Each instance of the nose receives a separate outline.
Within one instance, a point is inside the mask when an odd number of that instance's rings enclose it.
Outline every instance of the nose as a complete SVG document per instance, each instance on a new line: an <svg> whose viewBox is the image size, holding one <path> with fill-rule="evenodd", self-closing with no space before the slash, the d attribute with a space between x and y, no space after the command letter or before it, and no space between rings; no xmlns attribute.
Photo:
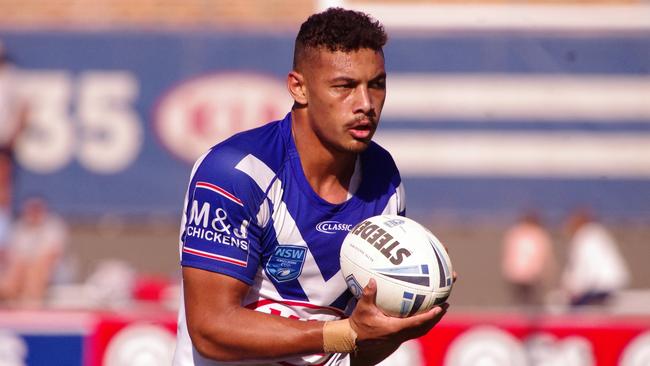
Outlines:
<svg viewBox="0 0 650 366"><path fill-rule="evenodd" d="M362 113L368 115L373 111L374 107L368 87L364 85L359 85L357 92L357 100L355 113Z"/></svg>

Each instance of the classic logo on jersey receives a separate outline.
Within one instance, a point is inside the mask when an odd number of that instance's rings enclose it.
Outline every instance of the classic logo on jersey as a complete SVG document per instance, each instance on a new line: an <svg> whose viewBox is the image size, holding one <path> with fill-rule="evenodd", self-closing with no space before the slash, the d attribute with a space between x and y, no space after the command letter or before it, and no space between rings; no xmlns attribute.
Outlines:
<svg viewBox="0 0 650 366"><path fill-rule="evenodd" d="M324 221L316 224L316 230L322 233L330 234L334 234L337 232L349 232L353 226L349 224L341 223L338 221Z"/></svg>
<svg viewBox="0 0 650 366"><path fill-rule="evenodd" d="M267 263L266 268L267 274L278 282L283 282L296 279L301 273L306 257L307 248L305 247L289 245L278 245Z"/></svg>

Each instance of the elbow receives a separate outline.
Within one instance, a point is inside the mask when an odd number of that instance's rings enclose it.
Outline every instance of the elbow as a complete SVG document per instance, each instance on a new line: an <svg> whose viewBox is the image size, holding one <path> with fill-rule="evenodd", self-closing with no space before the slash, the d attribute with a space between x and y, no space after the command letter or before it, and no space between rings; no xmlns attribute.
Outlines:
<svg viewBox="0 0 650 366"><path fill-rule="evenodd" d="M190 329L190 337L194 348L198 354L204 358L216 361L225 362L242 361L243 359L233 352L233 348L229 347L229 345L222 341L220 337L209 330L199 328Z"/></svg>

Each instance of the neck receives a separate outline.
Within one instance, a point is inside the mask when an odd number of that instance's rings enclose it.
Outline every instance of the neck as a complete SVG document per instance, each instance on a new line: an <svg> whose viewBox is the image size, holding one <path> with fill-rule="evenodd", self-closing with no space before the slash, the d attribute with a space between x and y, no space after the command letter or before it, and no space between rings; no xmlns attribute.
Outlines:
<svg viewBox="0 0 650 366"><path fill-rule="evenodd" d="M308 118L305 109L293 109L292 114L292 136L297 149L304 174L312 189L322 198L331 203L341 203L347 199L351 178L354 172L357 154L349 152L340 151L324 145L309 125Z"/></svg>

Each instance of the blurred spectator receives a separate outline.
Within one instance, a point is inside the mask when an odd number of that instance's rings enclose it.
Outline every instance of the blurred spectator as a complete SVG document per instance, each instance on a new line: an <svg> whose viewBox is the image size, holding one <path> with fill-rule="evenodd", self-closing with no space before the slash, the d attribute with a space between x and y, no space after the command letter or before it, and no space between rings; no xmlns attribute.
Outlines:
<svg viewBox="0 0 650 366"><path fill-rule="evenodd" d="M39 198L29 198L23 205L18 219L12 228L7 253L7 265L0 277L0 298L13 305L22 306L33 306L37 307L42 305L51 280L57 265L62 257L68 238L67 227L60 217L50 212L46 202Z"/></svg>
<svg viewBox="0 0 650 366"><path fill-rule="evenodd" d="M124 260L111 258L101 260L92 271L85 281L80 283L64 283L56 284L52 287L48 297L48 306L54 308L77 309L123 309L133 306L133 295L135 284L138 274L135 268Z"/></svg>
<svg viewBox="0 0 650 366"><path fill-rule="evenodd" d="M20 132L25 124L26 118L26 109L17 96L17 92L14 67L10 61L1 41L0 42L0 264L4 260L9 232L9 228L12 217L11 209L12 205L13 170L14 166L13 153L15 143Z"/></svg>
<svg viewBox="0 0 650 366"><path fill-rule="evenodd" d="M585 210L577 210L567 221L567 231L570 237L566 267L563 274L562 282L564 291L569 295L571 306L594 305L603 305L617 292L625 287L629 280L629 272L625 262L621 255L614 239L604 226L594 221L592 214Z"/></svg>
<svg viewBox="0 0 650 366"><path fill-rule="evenodd" d="M0 203L0 269L5 261L7 247L8 243L11 223L12 218L11 215L11 208L9 204ZM4 190L0 187L0 191Z"/></svg>
<svg viewBox="0 0 650 366"><path fill-rule="evenodd" d="M95 306L112 307L117 308L131 305L133 298L133 290L137 275L137 271L133 266L122 260L112 259L105 259L99 263L97 267L87 279L85 284L92 289L93 296L91 296L96 304Z"/></svg>
<svg viewBox="0 0 650 366"><path fill-rule="evenodd" d="M506 232L503 242L502 273L505 280L509 283L515 302L520 305L529 306L541 305L544 292L555 267L555 263L550 235L542 226L538 217L535 213L530 212L522 216L518 222Z"/></svg>

